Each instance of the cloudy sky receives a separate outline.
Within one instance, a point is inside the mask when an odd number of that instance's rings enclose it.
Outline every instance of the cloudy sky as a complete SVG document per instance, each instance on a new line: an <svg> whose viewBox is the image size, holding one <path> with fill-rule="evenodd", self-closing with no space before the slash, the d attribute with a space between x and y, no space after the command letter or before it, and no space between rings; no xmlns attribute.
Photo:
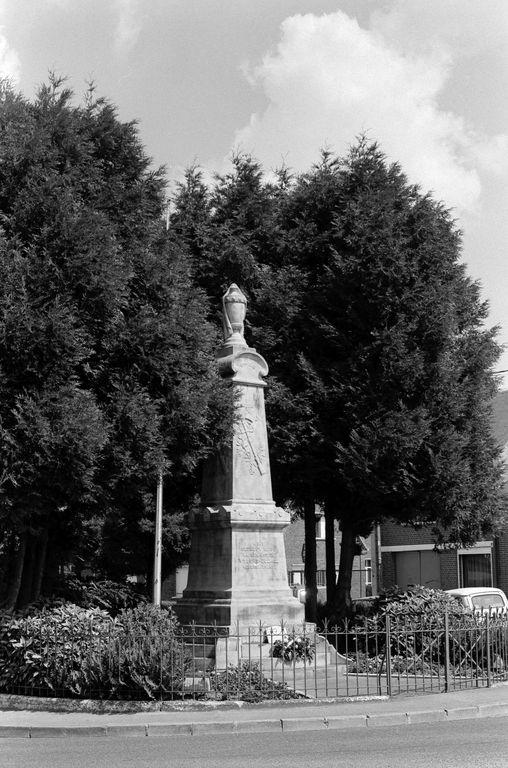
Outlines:
<svg viewBox="0 0 508 768"><path fill-rule="evenodd" d="M79 98L93 79L99 92L118 106L121 119L139 119L141 137L155 164L165 164L170 178L176 179L184 167L196 161L208 170L225 170L232 148L252 152L268 170L284 163L296 170L307 170L324 145L341 154L361 131L379 142L389 158L400 161L408 177L451 207L464 234L464 257L471 275L480 281L491 308L491 323L501 325L500 339L507 348L497 368L508 369L508 37L508 0L0 0L0 71L15 80L26 96L31 96L50 70L65 76Z"/></svg>

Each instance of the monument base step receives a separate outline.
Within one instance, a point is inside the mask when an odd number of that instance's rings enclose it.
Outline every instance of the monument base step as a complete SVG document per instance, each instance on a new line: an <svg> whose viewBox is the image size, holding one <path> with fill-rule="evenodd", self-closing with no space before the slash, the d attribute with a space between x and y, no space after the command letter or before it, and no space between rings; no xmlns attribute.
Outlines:
<svg viewBox="0 0 508 768"><path fill-rule="evenodd" d="M346 658L338 652L321 634L305 632L305 636L311 639L315 643L313 658L308 660L285 661L279 657L273 656L273 643L278 638L270 634L269 641L253 636L246 639L239 637L223 637L217 639L215 653L215 671L223 671L229 666L237 666L244 662L259 663L263 670L263 674L270 677L273 670L278 674L281 668L319 669L338 668L345 669Z"/></svg>
<svg viewBox="0 0 508 768"><path fill-rule="evenodd" d="M196 675L198 674L184 677L183 691L184 693L205 692L209 692L211 689L210 682L210 678L205 675Z"/></svg>

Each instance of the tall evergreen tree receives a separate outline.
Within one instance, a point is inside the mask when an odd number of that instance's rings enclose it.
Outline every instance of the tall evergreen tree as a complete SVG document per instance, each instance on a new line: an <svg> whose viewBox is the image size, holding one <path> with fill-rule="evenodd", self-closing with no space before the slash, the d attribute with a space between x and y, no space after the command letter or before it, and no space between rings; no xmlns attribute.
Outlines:
<svg viewBox="0 0 508 768"><path fill-rule="evenodd" d="M285 171L274 185L263 180L259 165L249 157L236 158L232 170L207 193L194 168L176 203L175 223L187 234L203 286L210 294L214 285L234 279L247 291L250 301L248 320L251 343L265 354L271 367L267 403L274 488L277 501L291 501L306 513L309 542L315 501L324 504L329 521L338 519L342 534L340 571L333 599L336 616L351 610L350 587L356 536L368 534L382 519L430 523L441 541L470 543L481 537L502 515L499 454L491 436L489 417L490 401L496 387L491 369L499 353L495 329L486 329L487 307L480 297L479 286L468 278L460 258L460 235L447 209L408 183L398 164L389 164L378 147L361 138L343 160L324 151L320 164L293 180ZM186 192L203 214L193 230L185 222Z"/></svg>
<svg viewBox="0 0 508 768"><path fill-rule="evenodd" d="M438 540L469 543L482 537L502 514L499 455L491 434L489 412L495 385L492 367L499 353L494 331L485 327L488 306L480 300L479 286L469 279L460 260L460 234L446 209L409 184L397 164L389 165L379 149L362 139L343 161L325 154L320 165L300 178L291 193L284 216L291 229L289 260L295 259L304 272L302 314L297 323L301 382L311 398L315 439L303 449L315 459L316 475L329 514L339 520L342 536L339 574L334 599L336 615L349 613L352 564L357 536L369 534L375 524L387 518L408 522L424 522L433 525Z"/></svg>
<svg viewBox="0 0 508 768"><path fill-rule="evenodd" d="M4 538L3 557L9 560L9 605L23 604L51 586L55 567L80 555L102 566L105 574L121 577L130 572L146 572L150 559L148 543L153 514L153 493L158 470L163 468L167 486L166 543L180 549L185 532L181 514L196 491L196 466L227 426L228 396L215 375L213 355L218 332L207 320L206 296L195 286L186 252L165 229L162 217L165 187L163 170L153 170L140 142L135 123L120 123L113 106L89 92L83 106L73 106L72 95L59 79L51 78L31 103L4 82L0 102L0 219L0 427L1 451L0 526Z"/></svg>

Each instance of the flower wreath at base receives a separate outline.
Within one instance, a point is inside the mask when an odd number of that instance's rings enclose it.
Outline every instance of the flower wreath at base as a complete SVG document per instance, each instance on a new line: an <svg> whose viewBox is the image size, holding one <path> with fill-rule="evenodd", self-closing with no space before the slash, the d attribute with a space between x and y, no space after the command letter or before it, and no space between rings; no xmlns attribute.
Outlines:
<svg viewBox="0 0 508 768"><path fill-rule="evenodd" d="M304 661L309 662L313 660L315 653L315 646L310 637L301 635L288 637L285 634L282 639L278 639L273 642L271 653L272 657L276 658L280 658L284 661L288 662L297 661Z"/></svg>

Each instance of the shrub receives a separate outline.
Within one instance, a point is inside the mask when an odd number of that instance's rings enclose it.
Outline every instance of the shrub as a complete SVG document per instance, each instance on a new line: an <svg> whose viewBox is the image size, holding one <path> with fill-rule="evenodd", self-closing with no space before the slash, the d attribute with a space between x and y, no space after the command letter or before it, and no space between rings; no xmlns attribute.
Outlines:
<svg viewBox="0 0 508 768"><path fill-rule="evenodd" d="M472 665L477 669L486 668L488 656L494 672L505 669L502 654L505 647L507 630L506 619L502 617L491 618L489 636L486 631L486 620L469 612L454 598L441 590L418 586L403 592L394 589L374 602L371 615L357 616L355 620L340 637L344 645L347 633L347 652L355 651L358 657L373 658L381 654L386 659L387 616L390 618L390 652L392 671L400 673L428 674L443 667L446 657L445 614L448 613L448 648L451 665L461 674Z"/></svg>
<svg viewBox="0 0 508 768"><path fill-rule="evenodd" d="M361 617L369 616L376 612L375 610L376 602L376 598L370 598L366 599L361 599L353 601L353 614L355 617L357 619Z"/></svg>
<svg viewBox="0 0 508 768"><path fill-rule="evenodd" d="M302 698L302 695L289 688L283 683L274 681L265 677L261 672L259 665L255 663L244 662L238 666L229 666L226 671L211 673L211 688L224 700L240 700L252 702L270 699L291 699Z"/></svg>
<svg viewBox="0 0 508 768"><path fill-rule="evenodd" d="M131 585L108 580L96 581L83 581L75 577L66 579L60 586L58 593L61 600L71 602L84 608L97 608L107 611L111 616L115 616L123 609L134 608L138 605L147 603L146 595L142 594L139 589Z"/></svg>
<svg viewBox="0 0 508 768"><path fill-rule="evenodd" d="M379 674L383 669L385 661L385 656L370 656L365 653L359 652L347 659L347 669L349 673L370 674Z"/></svg>
<svg viewBox="0 0 508 768"><path fill-rule="evenodd" d="M3 616L0 631L0 687L1 691L79 697L149 699L173 697L181 692L188 663L183 649L176 636L178 627L175 617L168 611L147 604L121 611L115 619L100 609L85 609L68 603L48 609L43 609L31 617Z"/></svg>
<svg viewBox="0 0 508 768"><path fill-rule="evenodd" d="M388 591L373 602L372 613L376 615L386 612L393 616L418 617L426 624L443 623L446 608L450 619L463 617L467 612L462 605L452 596L440 589L434 589L423 586L415 586L402 592L396 587Z"/></svg>
<svg viewBox="0 0 508 768"><path fill-rule="evenodd" d="M3 614L0 631L0 689L9 692L32 692L44 695L53 695L57 692L71 693L79 696L86 690L102 688L105 683L104 678L107 674L102 665L101 642L103 647L106 639L111 640L113 621L106 612L95 609L83 609L70 603L47 610L44 609L26 618Z"/></svg>
<svg viewBox="0 0 508 768"><path fill-rule="evenodd" d="M115 651L118 655L119 663L112 666L110 674L115 694L121 698L123 690L129 697L134 695L144 698L169 698L182 691L185 676L190 665L190 661L185 651L182 638L178 636L179 623L172 612L149 604L144 604L132 609L125 609L118 614L116 638L117 644Z"/></svg>

